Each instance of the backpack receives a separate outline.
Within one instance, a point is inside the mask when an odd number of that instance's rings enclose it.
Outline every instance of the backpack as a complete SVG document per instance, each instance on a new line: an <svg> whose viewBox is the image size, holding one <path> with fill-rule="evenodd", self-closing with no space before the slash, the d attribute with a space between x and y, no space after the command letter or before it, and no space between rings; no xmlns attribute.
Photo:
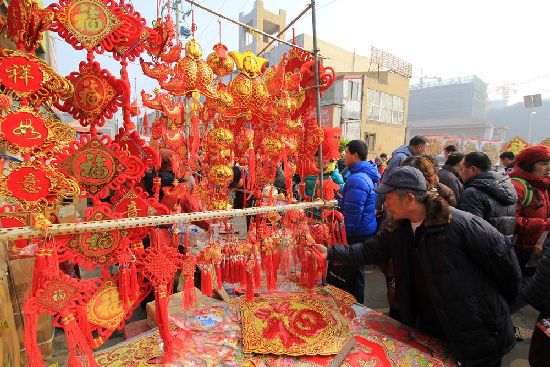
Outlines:
<svg viewBox="0 0 550 367"><path fill-rule="evenodd" d="M526 180L522 178L514 177L510 179L521 183L524 185L526 192L525 196L521 204L522 208L528 207L532 201L534 194L534 190L527 180Z"/></svg>

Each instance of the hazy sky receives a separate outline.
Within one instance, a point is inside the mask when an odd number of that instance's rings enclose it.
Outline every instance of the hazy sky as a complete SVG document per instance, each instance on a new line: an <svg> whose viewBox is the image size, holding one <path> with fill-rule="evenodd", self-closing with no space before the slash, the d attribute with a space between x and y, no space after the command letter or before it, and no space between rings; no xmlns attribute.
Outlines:
<svg viewBox="0 0 550 367"><path fill-rule="evenodd" d="M445 78L475 74L490 84L489 89L491 99L497 99L496 87L507 81L516 84L517 93L512 95L512 101L516 101L526 94L542 93L544 97L550 97L550 20L550 0L466 0L458 1L436 0L378 0L318 0L318 38L369 57L371 45L393 54L413 64L413 75ZM197 37L203 48L205 55L209 53L212 45L218 41L218 19L200 9L196 9ZM254 0L204 0L199 2L237 20L240 11L247 13L253 8ZM58 66L61 74L66 75L78 68L78 62L86 57L83 51L77 52L62 42L56 40ZM264 0L264 6L271 11L286 9L288 22L304 9L308 1L292 0ZM222 41L231 49L238 49L238 33L237 26L222 20ZM143 76L137 63L129 69L133 87L137 77L137 92L143 88L150 90L156 85L154 81ZM133 0L134 5L149 22L156 16L156 0ZM295 24L296 34L311 33L311 12ZM116 61L101 55L98 60L118 76ZM191 7L184 1L182 7L185 11ZM45 0L46 5L54 1Z"/></svg>

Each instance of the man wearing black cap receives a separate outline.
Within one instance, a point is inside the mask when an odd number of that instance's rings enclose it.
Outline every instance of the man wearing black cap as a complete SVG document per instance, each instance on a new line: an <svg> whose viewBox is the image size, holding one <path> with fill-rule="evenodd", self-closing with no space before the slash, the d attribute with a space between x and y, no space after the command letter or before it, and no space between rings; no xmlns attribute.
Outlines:
<svg viewBox="0 0 550 367"><path fill-rule="evenodd" d="M520 290L521 274L517 260L509 240L481 218L452 208L434 192L428 192L426 182L421 172L412 167L406 166L397 168L382 179L382 185L375 190L386 195L385 204L394 220L391 226L384 227L378 235L361 243L347 246L338 245L328 249L321 245L317 245L318 250L327 256L329 262L354 266L383 263L393 259L396 284L396 296L402 322L449 342L461 366L500 366L501 357L513 348L515 341L508 305L513 302Z"/></svg>

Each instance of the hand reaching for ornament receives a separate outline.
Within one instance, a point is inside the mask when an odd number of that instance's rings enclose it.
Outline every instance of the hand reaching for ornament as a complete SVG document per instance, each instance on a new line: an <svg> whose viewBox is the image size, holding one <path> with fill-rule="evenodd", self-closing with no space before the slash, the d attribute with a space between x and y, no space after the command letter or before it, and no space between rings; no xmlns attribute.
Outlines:
<svg viewBox="0 0 550 367"><path fill-rule="evenodd" d="M316 244L315 243L314 248L319 255L325 260L327 259L327 253L328 255L327 247L321 244Z"/></svg>

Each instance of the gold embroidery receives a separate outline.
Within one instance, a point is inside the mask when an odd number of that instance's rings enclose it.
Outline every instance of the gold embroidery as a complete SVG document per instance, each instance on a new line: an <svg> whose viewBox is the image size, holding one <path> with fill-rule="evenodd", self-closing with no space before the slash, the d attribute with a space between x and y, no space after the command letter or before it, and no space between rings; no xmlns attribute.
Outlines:
<svg viewBox="0 0 550 367"><path fill-rule="evenodd" d="M32 140L36 139L40 139L42 136L39 132L35 131L34 127L32 125L32 121L29 119L24 120L26 121L21 121L18 127L13 130L13 134L15 135L24 136L29 135L28 139Z"/></svg>

